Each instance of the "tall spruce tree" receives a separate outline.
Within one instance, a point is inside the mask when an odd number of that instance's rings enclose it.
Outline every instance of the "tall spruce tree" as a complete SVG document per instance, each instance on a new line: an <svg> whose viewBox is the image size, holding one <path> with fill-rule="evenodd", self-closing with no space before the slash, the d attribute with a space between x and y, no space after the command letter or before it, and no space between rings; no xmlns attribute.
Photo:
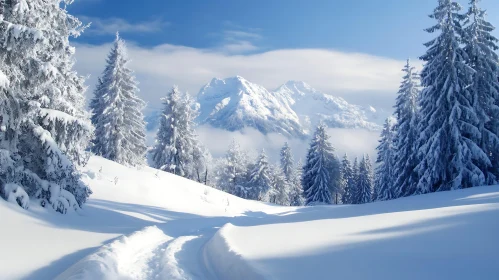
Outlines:
<svg viewBox="0 0 499 280"><path fill-rule="evenodd" d="M373 193L374 177L370 160L369 155L365 154L359 165L358 188L358 194L359 194L358 198L357 203L362 204L371 202Z"/></svg>
<svg viewBox="0 0 499 280"><path fill-rule="evenodd" d="M97 84L94 90L92 99L90 101L89 108L90 106L92 116L91 117L92 124L96 125L98 121L98 117L102 114L104 110L102 102L103 101L104 89L105 89L104 84L101 77L99 77L97 83Z"/></svg>
<svg viewBox="0 0 499 280"><path fill-rule="evenodd" d="M393 189L394 198L416 194L418 179L418 174L414 170L418 163L417 150L416 142L418 137L420 79L419 74L417 74L415 68L410 65L410 61L407 59L407 63L402 70L405 74L399 90L395 110L395 116L397 120L394 129L396 132L394 142L396 153L395 159L393 165L394 174Z"/></svg>
<svg viewBox="0 0 499 280"><path fill-rule="evenodd" d="M101 77L102 84L97 85L96 97L101 101L95 101L96 106L94 109L94 118L96 130L93 149L94 153L110 160L123 164L133 166L140 166L145 164L145 154L147 149L145 137L145 123L142 111L145 107L145 102L140 99L137 95L139 90L132 70L128 67L129 59L127 54L125 42L117 34L116 39L107 60L107 65Z"/></svg>
<svg viewBox="0 0 499 280"><path fill-rule="evenodd" d="M282 170L285 176L288 181L292 181L295 173L295 169L293 156L291 151L291 147L289 146L288 142L286 142L280 152L280 161Z"/></svg>
<svg viewBox="0 0 499 280"><path fill-rule="evenodd" d="M351 204L352 202L353 193L354 189L354 172L351 164L347 154L345 154L341 163L341 177L342 181L341 182L343 191L342 196L342 203L345 204Z"/></svg>
<svg viewBox="0 0 499 280"><path fill-rule="evenodd" d="M332 189L336 191L339 183L339 164L334 154L334 149L330 142L324 125L320 124L317 129L311 142L303 172L302 182L306 204L311 205L319 203L332 204Z"/></svg>
<svg viewBox="0 0 499 280"><path fill-rule="evenodd" d="M243 151L241 149L238 143L234 139L230 145L228 150L223 158L219 174L218 183L218 187L222 190L231 194L236 194L237 186L245 186L246 175L248 171L249 160L247 154Z"/></svg>
<svg viewBox="0 0 499 280"><path fill-rule="evenodd" d="M291 148L287 142L286 142L282 149L281 148L280 157L281 169L283 173L288 184L288 193L289 205L294 206L299 206L303 204L303 191L301 186L301 182L299 174L293 158Z"/></svg>
<svg viewBox="0 0 499 280"><path fill-rule="evenodd" d="M421 115L418 157L421 159L416 169L419 173L418 193L426 193L436 191L465 188L480 185L485 182L485 176L480 167L489 165L488 157L479 146L481 135L478 125L480 121L473 106L473 93L470 85L472 85L473 70L467 65L468 55L460 46L464 32L461 26L463 16L458 13L461 8L459 4L450 0L439 0L438 6L430 17L436 20L437 24L426 30L431 33L441 31L437 37L426 44L428 48L427 53L421 57L426 63L421 75L424 88L421 98Z"/></svg>
<svg viewBox="0 0 499 280"><path fill-rule="evenodd" d="M279 166L275 165L271 165L270 168L271 184L272 190L269 195L270 199L269 202L285 206L290 206L291 202L290 191L291 193L291 185L287 179L283 171Z"/></svg>
<svg viewBox="0 0 499 280"><path fill-rule="evenodd" d="M244 198L261 201L270 202L271 197L274 195L274 191L270 168L267 155L263 149L249 173L249 180L246 186L246 194Z"/></svg>
<svg viewBox="0 0 499 280"><path fill-rule="evenodd" d="M198 156L202 150L195 131L195 123L194 121L198 114L198 108L190 96L181 92L174 86L167 96L163 100L164 108L160 120L160 126L156 138L156 143L152 151L152 158L154 167L186 178L194 179L197 177L196 166L200 166L205 159Z"/></svg>
<svg viewBox="0 0 499 280"><path fill-rule="evenodd" d="M80 21L68 13L60 0L45 1L35 0L28 2L22 1L0 1L0 62L0 89L1 93L0 126L0 195L9 200L15 201L26 209L29 205L28 197L40 199L42 206L49 205L58 212L65 213L70 209L78 209L84 203L92 191L80 181L80 174L77 169L77 165L85 163L88 158L85 151L92 133L92 128L88 119L88 115L84 110L84 79L73 70L74 60L74 49L69 43L69 37L77 37L84 30Z"/></svg>
<svg viewBox="0 0 499 280"><path fill-rule="evenodd" d="M390 200L394 198L393 187L395 174L393 169L394 165L396 151L394 146L395 130L394 131L395 124L395 120L390 117L385 122L381 135L380 143L377 148L378 154L376 163L378 164L376 168L374 191L372 201L379 201Z"/></svg>
<svg viewBox="0 0 499 280"><path fill-rule="evenodd" d="M467 16L465 32L465 50L468 55L468 64L474 69L473 84L471 88L473 106L479 120L478 124L478 128L481 134L480 148L489 156L490 163L476 159L476 165L484 172L486 179L486 184L495 184L499 175L499 106L499 82L498 78L499 72L499 59L496 51L499 49L497 45L498 39L491 34L495 30L494 26L486 20L486 12L479 7L480 0L471 0Z"/></svg>
<svg viewBox="0 0 499 280"><path fill-rule="evenodd" d="M354 160L352 167L352 177L351 184L349 184L350 195L349 196L350 202L348 203L353 204L359 204L361 193L360 194L359 183L359 161L357 157Z"/></svg>

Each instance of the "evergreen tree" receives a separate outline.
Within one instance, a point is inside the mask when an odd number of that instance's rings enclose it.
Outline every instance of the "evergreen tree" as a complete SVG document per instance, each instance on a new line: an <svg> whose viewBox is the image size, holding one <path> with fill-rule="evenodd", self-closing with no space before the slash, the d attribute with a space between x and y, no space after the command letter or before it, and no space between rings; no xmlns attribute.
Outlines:
<svg viewBox="0 0 499 280"><path fill-rule="evenodd" d="M411 66L408 59L407 63L403 70L405 74L399 90L395 110L395 115L397 120L394 129L396 132L394 142L396 153L393 165L394 169L393 194L395 198L399 197L412 195L416 192L416 188L418 181L418 174L414 170L418 163L416 142L418 137L418 127L419 117L418 112L420 88L419 83L419 75L415 72L415 68Z"/></svg>
<svg viewBox="0 0 499 280"><path fill-rule="evenodd" d="M281 168L285 176L288 181L292 181L295 173L294 161L290 146L287 141L281 150L280 155Z"/></svg>
<svg viewBox="0 0 499 280"><path fill-rule="evenodd" d="M498 39L491 34L496 28L486 20L486 12L479 7L480 0L471 0L466 22L468 25L465 29L466 42L465 50L468 55L468 63L475 71L473 78L473 85L470 90L472 94L472 104L479 120L478 124L478 128L481 134L480 148L488 155L491 163L479 160L475 160L477 165L485 175L487 184L495 184L499 175L499 110L499 82L498 78L499 72L499 59L496 52L498 49Z"/></svg>
<svg viewBox="0 0 499 280"><path fill-rule="evenodd" d="M393 170L396 152L394 148L394 137L395 139L394 122L395 122L393 118L388 118L385 123L384 128L381 133L380 145L377 147L378 155L376 163L378 164L376 170L375 185L372 201L385 200L390 200L394 198L393 190L393 186L395 174Z"/></svg>
<svg viewBox="0 0 499 280"><path fill-rule="evenodd" d="M236 194L236 186L242 186L246 184L246 175L248 171L249 160L247 154L241 150L240 146L233 140L230 145L228 150L226 153L222 163L218 181L218 187L222 190L231 194Z"/></svg>
<svg viewBox="0 0 499 280"><path fill-rule="evenodd" d="M345 154L342 161L341 166L341 177L342 181L341 182L343 191L342 198L342 203L345 204L351 204L352 202L353 193L354 189L354 172L351 164L348 158L347 154Z"/></svg>
<svg viewBox="0 0 499 280"><path fill-rule="evenodd" d="M88 157L85 151L92 133L92 128L88 119L88 115L84 110L84 79L73 70L74 61L73 57L74 49L69 43L69 37L77 37L84 29L80 21L68 13L61 1L55 0L50 1L34 0L27 3L23 1L0 1L0 62L0 101L2 108L0 112L0 195L9 200L15 201L26 209L29 205L28 197L40 199L42 206L49 205L58 212L65 213L70 209L78 209L91 193L90 189L82 183L76 165L85 164Z"/></svg>
<svg viewBox="0 0 499 280"><path fill-rule="evenodd" d="M349 189L350 195L349 193L350 204L359 204L361 199L361 192L359 186L359 171L360 173L359 166L359 161L357 157L356 157L352 166L352 179L349 185Z"/></svg>
<svg viewBox="0 0 499 280"><path fill-rule="evenodd" d="M291 202L290 198L291 186L285 175L283 171L280 167L276 166L271 166L270 168L271 180L272 190L270 193L270 202L273 203L285 206L290 206Z"/></svg>
<svg viewBox="0 0 499 280"><path fill-rule="evenodd" d="M99 76L96 87L93 93L93 96L90 102L89 106L92 111L92 113L91 120L92 124L96 125L98 121L98 117L102 114L104 110L102 102L103 101L104 91L105 88L102 80Z"/></svg>
<svg viewBox="0 0 499 280"><path fill-rule="evenodd" d="M372 202L371 201L373 193L373 186L374 184L373 179L373 175L372 166L368 155L366 154L360 162L359 166L358 187L359 192L358 203L361 204Z"/></svg>
<svg viewBox="0 0 499 280"><path fill-rule="evenodd" d="M249 180L246 187L246 193L243 198L261 201L270 202L270 198L274 195L273 191L274 191L271 177L269 164L267 155L263 149L258 157L256 162L252 168L249 173Z"/></svg>
<svg viewBox="0 0 499 280"><path fill-rule="evenodd" d="M156 143L152 151L152 158L154 167L180 176L196 180L198 171L196 170L207 168L206 164L207 160L204 150L199 141L194 129L195 125L194 121L198 114L198 109L190 96L182 93L174 86L167 96L163 100L164 108L160 120L160 126L156 138Z"/></svg>
<svg viewBox="0 0 499 280"><path fill-rule="evenodd" d="M304 167L302 180L303 184L304 195L306 199L306 204L309 205L319 203L331 204L332 200L331 190L337 190L339 178L339 165L334 153L334 148L329 142L329 137L326 132L326 127L321 124L317 128L309 149L306 162Z"/></svg>
<svg viewBox="0 0 499 280"><path fill-rule="evenodd" d="M459 4L450 0L439 0L439 5L431 16L437 21L436 25L426 30L431 33L440 31L438 37L425 44L428 48L427 52L422 58L426 63L421 75L424 88L421 98L421 115L418 157L421 159L417 167L420 177L418 185L418 193L426 193L436 191L465 188L480 185L485 182L485 176L480 167L489 165L487 156L479 146L481 135L478 127L479 119L473 106L473 97L471 88L473 71L466 63L468 59L466 52L460 47L463 31L461 24L463 16L458 13L461 8Z"/></svg>
<svg viewBox="0 0 499 280"><path fill-rule="evenodd" d="M126 50L125 42L117 34L115 42L107 60L107 65L101 77L102 84L97 86L98 89L94 98L99 98L101 101L94 101L94 104L101 104L94 108L94 114L100 114L93 117L96 132L93 149L94 153L108 159L123 164L133 166L140 166L145 164L145 154L147 149L145 137L145 123L142 112L145 107L145 102L140 99L137 95L139 90L132 71L128 66L129 59Z"/></svg>
<svg viewBox="0 0 499 280"><path fill-rule="evenodd" d="M280 153L281 159L281 168L289 187L288 193L289 205L294 206L301 206L303 203L303 191L301 186L301 182L299 173L295 165L291 149L288 143L286 142Z"/></svg>
<svg viewBox="0 0 499 280"><path fill-rule="evenodd" d="M300 206L304 205L305 201L305 199L303 195L302 180L301 180L303 172L303 165L301 161L299 161L294 171L294 178L291 182L289 196L290 202L290 206Z"/></svg>

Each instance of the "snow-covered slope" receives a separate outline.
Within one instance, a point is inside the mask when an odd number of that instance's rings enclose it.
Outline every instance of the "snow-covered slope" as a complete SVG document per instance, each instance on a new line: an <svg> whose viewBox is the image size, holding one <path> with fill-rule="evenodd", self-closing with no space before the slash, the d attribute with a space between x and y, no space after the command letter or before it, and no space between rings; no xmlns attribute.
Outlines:
<svg viewBox="0 0 499 280"><path fill-rule="evenodd" d="M92 187L93 193L81 213L74 213L63 215L42 208L33 202L29 210L23 210L19 206L0 200L0 279L53 279L79 261L83 259L81 264L64 275L84 273L88 277L79 279L150 279L146 276L162 271L160 267L152 272L147 263L147 259L158 263L166 257L161 251L153 252L158 247L165 249L179 236L194 236L192 242L196 246L200 247L210 235L203 235L226 223L230 217L251 215L254 211L275 212L282 208L251 201L247 201L191 181L147 167L140 170L131 169L99 157L92 157L89 163L84 169L84 181ZM183 237L177 241L171 246L179 246L180 241L189 242ZM195 256L199 248L190 248ZM155 225L160 231L149 228ZM170 253L176 247L169 247ZM180 279L167 277L162 279Z"/></svg>
<svg viewBox="0 0 499 280"><path fill-rule="evenodd" d="M393 201L354 206L339 206L303 208L278 215L262 215L260 223L250 226L242 224L228 224L218 231L205 247L204 256L220 279L415 279L498 279L499 275L499 223L497 219L499 212L499 186L494 186L417 196Z"/></svg>
<svg viewBox="0 0 499 280"><path fill-rule="evenodd" d="M325 122L329 127L336 128L361 128L371 130L377 130L381 128L377 122L383 117L378 117L378 112L372 107L366 109L360 106L350 104L342 98L322 93L304 82L298 81L289 81L277 89L275 93L288 101L289 105L298 116L302 127L309 132L321 121Z"/></svg>
<svg viewBox="0 0 499 280"><path fill-rule="evenodd" d="M271 279L331 279L331 275L343 279L495 279L499 274L498 243L499 229L499 186L475 188L458 191L437 193L384 202L353 206L281 207L241 199L185 179L149 168L138 170L128 168L98 157L92 157L88 166L84 168L85 180L95 192L81 212L64 215L39 207L34 202L28 211L0 199L0 279Z"/></svg>
<svg viewBox="0 0 499 280"><path fill-rule="evenodd" d="M239 76L236 77L224 79L214 79L207 85L202 88L198 95L198 102L201 106L199 120L199 124L209 124L214 127L225 129L231 131L240 130L246 127L252 127L264 133L280 133L287 136L302 137L304 134L299 123L299 119L295 113L281 97L261 86L250 82Z"/></svg>

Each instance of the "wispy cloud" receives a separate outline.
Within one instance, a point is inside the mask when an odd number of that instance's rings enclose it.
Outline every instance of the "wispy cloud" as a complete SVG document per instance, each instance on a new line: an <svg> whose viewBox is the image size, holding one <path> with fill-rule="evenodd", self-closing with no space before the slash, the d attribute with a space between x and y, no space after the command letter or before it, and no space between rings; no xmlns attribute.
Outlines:
<svg viewBox="0 0 499 280"><path fill-rule="evenodd" d="M170 86L177 84L184 90L194 94L214 77L221 78L240 75L269 89L274 89L288 80L302 80L324 92L344 97L348 100L355 96L355 101L362 105L367 105L360 102L369 99L378 101L390 109L393 104L402 76L401 70L404 61L358 53L352 53L323 49L285 49L246 54L239 54L229 53L219 49L200 49L167 44L149 48L136 45L132 42L128 42L130 56L132 60L131 67L136 71L138 79L141 83L142 97L151 104L158 104L157 100L165 94ZM110 49L110 45L85 45L79 44L77 48L77 68L82 75L91 74L94 78L103 70L106 56ZM94 85L95 80L90 80L90 86Z"/></svg>
<svg viewBox="0 0 499 280"><path fill-rule="evenodd" d="M87 32L91 34L98 35L107 35L116 33L118 31L121 33L154 33L160 31L169 25L169 23L161 19L156 19L148 21L136 22L132 23L121 18L106 18L106 19L91 17L79 16L80 20L81 20L85 23L92 23L87 31Z"/></svg>
<svg viewBox="0 0 499 280"><path fill-rule="evenodd" d="M223 31L213 34L221 39L221 43L218 47L218 50L230 54L243 54L247 53L254 52L261 49L258 45L262 40L261 30L256 28L250 28L241 26L236 24L229 21L223 22Z"/></svg>

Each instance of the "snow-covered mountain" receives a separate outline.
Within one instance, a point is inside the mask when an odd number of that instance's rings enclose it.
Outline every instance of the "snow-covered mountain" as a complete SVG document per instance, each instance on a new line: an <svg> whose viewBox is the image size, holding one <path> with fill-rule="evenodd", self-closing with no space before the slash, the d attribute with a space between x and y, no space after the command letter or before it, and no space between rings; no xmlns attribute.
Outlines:
<svg viewBox="0 0 499 280"><path fill-rule="evenodd" d="M275 93L288 101L289 105L298 116L302 127L305 131L309 132L321 121L325 122L329 127L338 128L359 128L371 130L376 130L380 129L379 123L385 119L380 115L374 107L364 108L360 106L350 104L342 98L322 93L304 82L300 81L289 81L277 89Z"/></svg>
<svg viewBox="0 0 499 280"><path fill-rule="evenodd" d="M200 105L200 115L198 119L200 124L209 124L214 127L233 131L240 130L246 127L252 127L266 134L274 132L283 134L287 136L300 137L305 135L297 115L289 106L289 102L278 93L269 91L261 86L250 82L239 76L225 79L214 79L208 84L202 88L198 95L198 101Z"/></svg>
<svg viewBox="0 0 499 280"><path fill-rule="evenodd" d="M240 76L230 78L224 79L214 79L208 84L202 88L198 95L198 100L201 110L198 120L200 124L209 124L215 127L233 131L240 130L246 127L253 127L265 134L274 132L294 137L301 137L309 134L320 121L324 121L329 127L340 128L359 128L371 130L378 130L384 117L372 107L368 108L350 104L342 98L336 97L320 92L303 82L295 81L288 82L271 92L262 86L252 83Z"/></svg>

